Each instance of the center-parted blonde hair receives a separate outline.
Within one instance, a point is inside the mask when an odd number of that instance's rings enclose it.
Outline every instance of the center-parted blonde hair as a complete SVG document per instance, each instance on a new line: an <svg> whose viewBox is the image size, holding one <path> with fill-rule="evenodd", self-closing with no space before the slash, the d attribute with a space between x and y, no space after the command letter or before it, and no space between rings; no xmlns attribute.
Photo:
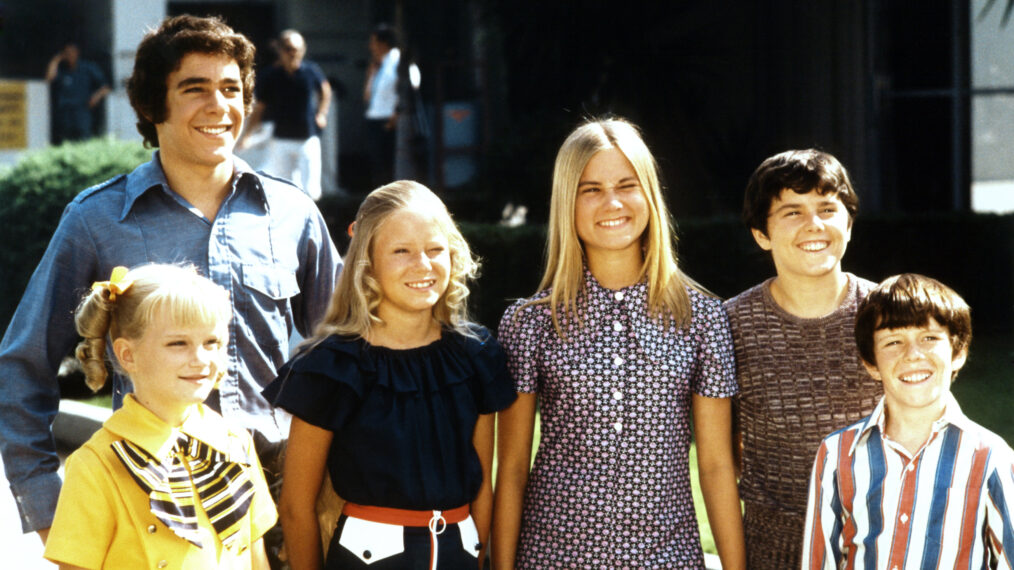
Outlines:
<svg viewBox="0 0 1014 570"><path fill-rule="evenodd" d="M344 261L344 266L324 319L316 328L314 337L305 344L311 345L333 334L365 338L373 326L382 323L376 311L384 295L373 274L372 265L372 249L377 236L384 222L393 214L405 209L412 209L432 215L434 222L448 241L451 264L448 287L433 308L433 316L441 325L470 336L475 334L469 328L467 300L469 294L468 281L477 275L478 266L467 243L441 200L425 186L414 181L403 180L390 183L371 192L362 203L355 218L353 234Z"/></svg>
<svg viewBox="0 0 1014 570"><path fill-rule="evenodd" d="M641 239L644 256L639 278L648 280L648 312L652 317L672 322L678 327L687 324L691 316L690 300L686 290L688 286L706 293L701 287L680 271L677 261L671 218L664 201L654 158L644 142L636 126L621 118L589 119L570 134L558 151L554 169L546 256L547 264L538 290L551 290L548 296L535 302L550 304L553 323L558 335L564 337L560 314L570 317L580 326L580 318L577 312L577 300L584 286L583 270L584 250L576 230L575 211L578 186L586 165L597 152L614 148L622 153L633 166L648 205L648 223Z"/></svg>
<svg viewBox="0 0 1014 570"><path fill-rule="evenodd" d="M114 295L108 284L99 285L85 295L75 312L75 324L79 335L83 337L76 350L76 355L83 367L88 386L96 392L106 383L107 373L104 357L107 339L125 338L135 340L142 337L149 324L164 310L177 325L214 325L231 320L232 308L229 294L225 289L206 278L199 275L195 267L166 264L146 264L131 269L123 279L132 283L122 292Z"/></svg>

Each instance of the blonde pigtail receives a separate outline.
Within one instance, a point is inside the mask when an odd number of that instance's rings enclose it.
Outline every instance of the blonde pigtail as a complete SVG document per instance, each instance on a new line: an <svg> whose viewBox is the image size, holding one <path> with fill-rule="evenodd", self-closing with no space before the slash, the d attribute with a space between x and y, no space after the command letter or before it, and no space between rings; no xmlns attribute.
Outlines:
<svg viewBox="0 0 1014 570"><path fill-rule="evenodd" d="M109 331L115 306L115 295L112 295L108 285L93 288L91 293L83 299L75 313L75 323L78 334L84 338L76 347L75 355L81 364L85 375L86 383L93 392L100 390L106 383L108 376L105 355L107 343L106 339Z"/></svg>

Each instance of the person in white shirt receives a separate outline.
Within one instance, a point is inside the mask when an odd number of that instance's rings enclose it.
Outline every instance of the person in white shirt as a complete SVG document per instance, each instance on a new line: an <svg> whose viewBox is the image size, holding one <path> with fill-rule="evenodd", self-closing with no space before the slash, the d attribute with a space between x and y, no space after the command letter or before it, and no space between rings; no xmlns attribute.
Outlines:
<svg viewBox="0 0 1014 570"><path fill-rule="evenodd" d="M379 24L370 35L369 44L370 58L364 88L364 100L366 104L367 148L370 158L371 182L376 187L391 182L394 176L394 162L396 133L398 114L398 68L400 61L400 50L396 47L397 43L394 30L386 24Z"/></svg>

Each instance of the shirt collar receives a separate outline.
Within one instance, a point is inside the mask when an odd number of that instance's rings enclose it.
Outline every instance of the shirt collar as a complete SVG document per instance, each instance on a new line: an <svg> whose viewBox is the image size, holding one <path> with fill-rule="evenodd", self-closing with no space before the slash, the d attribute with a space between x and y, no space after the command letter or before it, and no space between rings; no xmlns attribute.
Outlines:
<svg viewBox="0 0 1014 570"><path fill-rule="evenodd" d="M947 393L944 412L940 418L934 421L931 432L935 433L943 430L947 425L952 425L961 430L966 431L975 426L964 414L954 396L949 392ZM871 435L873 428L877 428L881 434L886 434L886 415L885 398L883 395L874 410L864 421L849 451L850 455L855 453L856 449L866 441Z"/></svg>
<svg viewBox="0 0 1014 570"><path fill-rule="evenodd" d="M161 188L166 192L173 192L170 187L161 164L159 151L155 150L150 161L139 166L126 178L125 198L124 205L119 218L121 222L127 217L137 200L148 191L154 188ZM267 201L262 182L250 165L237 156L233 156L234 174L232 181L232 190L231 194L235 194L240 185L254 189L260 198L266 213L270 214L270 209Z"/></svg>
<svg viewBox="0 0 1014 570"><path fill-rule="evenodd" d="M616 298L617 293L621 293L624 299L642 299L646 298L647 290L647 282L643 279L631 285L615 290L609 289L601 285L594 276L590 269L585 264L584 268L585 280L585 289L586 293L589 297L602 298Z"/></svg>
<svg viewBox="0 0 1014 570"><path fill-rule="evenodd" d="M122 408L115 413L104 423L103 427L117 436L135 444L160 461L167 459L171 455L177 432L182 432L203 442L227 456L228 460L238 463L251 464L242 440L231 437L232 431L223 418L202 404L195 404L180 428L173 428L138 402L133 394L126 394Z"/></svg>

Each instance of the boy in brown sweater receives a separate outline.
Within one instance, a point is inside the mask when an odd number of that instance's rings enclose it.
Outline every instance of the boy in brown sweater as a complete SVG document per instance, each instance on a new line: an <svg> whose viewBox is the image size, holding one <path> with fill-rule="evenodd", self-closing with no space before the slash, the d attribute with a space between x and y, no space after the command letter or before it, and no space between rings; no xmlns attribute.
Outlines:
<svg viewBox="0 0 1014 570"><path fill-rule="evenodd" d="M863 369L852 337L857 305L874 284L842 270L841 264L859 202L845 168L832 155L812 149L782 152L763 161L750 178L745 192L743 218L759 246L772 254L777 275L725 302L732 329L740 390L735 406L735 421L742 451L740 490L745 506L744 524L749 568L780 570L799 567L810 470L813 456L823 437L870 414L881 395L881 386Z"/></svg>

